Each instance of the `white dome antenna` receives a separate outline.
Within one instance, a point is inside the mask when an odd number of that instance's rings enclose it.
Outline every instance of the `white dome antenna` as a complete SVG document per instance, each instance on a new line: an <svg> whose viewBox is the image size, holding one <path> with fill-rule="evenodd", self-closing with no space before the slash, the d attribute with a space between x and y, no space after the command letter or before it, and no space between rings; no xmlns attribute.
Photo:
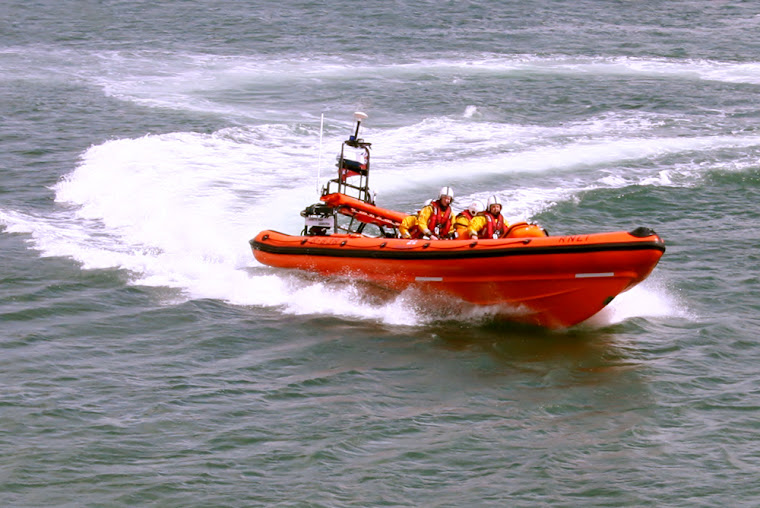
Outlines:
<svg viewBox="0 0 760 508"><path fill-rule="evenodd" d="M353 140L354 141L358 140L358 134L359 130L362 120L366 119L369 117L366 113L358 111L354 113L354 117L356 120L356 127L354 135L352 136Z"/></svg>

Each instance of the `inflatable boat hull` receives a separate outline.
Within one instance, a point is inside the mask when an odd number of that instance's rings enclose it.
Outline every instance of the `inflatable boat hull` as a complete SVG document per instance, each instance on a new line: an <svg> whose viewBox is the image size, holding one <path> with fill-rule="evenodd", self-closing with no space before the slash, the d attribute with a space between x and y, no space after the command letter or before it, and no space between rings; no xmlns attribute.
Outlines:
<svg viewBox="0 0 760 508"><path fill-rule="evenodd" d="M275 267L300 269L328 276L337 276L368 281L396 290L413 287L425 292L448 295L476 305L499 306L510 319L552 328L564 328L580 323L600 311L616 296L644 280L656 266L665 249L664 241L648 228L639 228L631 232L614 232L583 235L471 240L413 240L363 237L358 235L294 236L272 231L263 231L250 241L255 258L263 264Z"/></svg>

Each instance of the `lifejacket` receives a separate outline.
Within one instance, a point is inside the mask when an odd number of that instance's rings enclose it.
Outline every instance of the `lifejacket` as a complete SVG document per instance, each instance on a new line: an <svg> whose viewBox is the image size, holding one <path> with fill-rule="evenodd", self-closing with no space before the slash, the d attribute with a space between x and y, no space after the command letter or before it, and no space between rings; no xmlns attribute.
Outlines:
<svg viewBox="0 0 760 508"><path fill-rule="evenodd" d="M478 233L478 238L494 238L494 234L497 234L497 237L501 237L505 235L507 228L503 217L500 213L498 217L494 217L490 212L486 212L482 215L486 218L486 224Z"/></svg>
<svg viewBox="0 0 760 508"><path fill-rule="evenodd" d="M448 235L452 224L452 214L450 206L445 209L445 210L440 207L440 202L437 200L428 205L432 208L432 212L429 218L428 225L428 229L437 236L442 237Z"/></svg>
<svg viewBox="0 0 760 508"><path fill-rule="evenodd" d="M455 219L453 226L457 237L463 235L470 225L470 222L474 216L468 209L466 209L458 214Z"/></svg>
<svg viewBox="0 0 760 508"><path fill-rule="evenodd" d="M465 217L469 223L469 221L475 216L468 210L470 209L466 209L458 214L457 217L458 218L461 216Z"/></svg>

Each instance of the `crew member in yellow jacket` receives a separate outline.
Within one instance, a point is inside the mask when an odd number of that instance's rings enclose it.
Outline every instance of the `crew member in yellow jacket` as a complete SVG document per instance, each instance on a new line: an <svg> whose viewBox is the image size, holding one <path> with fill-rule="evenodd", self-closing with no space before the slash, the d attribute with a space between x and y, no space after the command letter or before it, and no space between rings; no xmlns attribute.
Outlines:
<svg viewBox="0 0 760 508"><path fill-rule="evenodd" d="M439 198L421 210L418 216L417 224L425 238L437 239L442 238L448 238L452 228L454 217L453 211L451 205L454 199L454 194L452 188L447 186L442 188L439 194Z"/></svg>
<svg viewBox="0 0 760 508"><path fill-rule="evenodd" d="M471 238L499 238L504 236L509 226L501 214L502 205L500 199L494 195L489 198L487 204L486 211L477 215L470 221L470 225L467 231L467 235Z"/></svg>
<svg viewBox="0 0 760 508"><path fill-rule="evenodd" d="M467 238L467 231L470 225L471 220L479 213L484 211L484 206L482 201L476 200L471 203L469 207L458 214L454 221L454 238Z"/></svg>

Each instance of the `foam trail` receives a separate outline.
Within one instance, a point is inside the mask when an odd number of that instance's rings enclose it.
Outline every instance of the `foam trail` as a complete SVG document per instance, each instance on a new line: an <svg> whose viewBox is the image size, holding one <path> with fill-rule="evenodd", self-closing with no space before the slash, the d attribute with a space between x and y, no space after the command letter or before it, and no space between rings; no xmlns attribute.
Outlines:
<svg viewBox="0 0 760 508"><path fill-rule="evenodd" d="M312 167L308 150L285 148L275 141L293 135L262 128L270 134L262 144L247 132L219 133L213 136L183 133L110 141L86 151L79 166L55 186L56 200L63 208L53 215L39 216L0 210L0 220L10 231L29 234L31 244L45 256L66 256L79 262L84 269L118 268L128 273L132 284L176 288L184 298L213 298L241 305L280 307L283 312L298 314L329 314L408 324L415 323L415 314L397 311L401 301L365 302L356 286L328 283L260 267L253 258L247 242L260 229L271 228L297 232L303 224L298 213L304 204L316 199L313 184L308 177ZM166 303L177 303L176 295ZM238 143L244 137L250 143Z"/></svg>
<svg viewBox="0 0 760 508"><path fill-rule="evenodd" d="M238 100L240 90L265 91L285 105L293 101L282 91L341 86L349 74L358 86L370 81L375 88L378 82L410 82L431 76L454 81L467 77L502 77L506 75L557 75L654 77L672 80L699 80L760 85L760 62L731 62L658 58L612 57L574 57L563 55L545 55L451 54L436 60L417 60L407 57L396 59L385 56L375 59L368 57L361 61L340 56L280 60L248 55L221 55L152 51L76 51L57 48L24 46L0 49L4 59L4 73L0 80L24 78L68 81L73 80L99 87L108 96L146 106L222 115L226 118L279 118L286 122L295 112L269 107L263 110L255 105ZM320 115L304 113L306 119L315 120ZM468 109L469 116L477 116L477 109Z"/></svg>
<svg viewBox="0 0 760 508"><path fill-rule="evenodd" d="M97 54L92 80L112 96L151 106L210 110L235 116L240 115L240 104L233 107L208 98L200 104L197 96L209 96L209 92L232 90L249 87L259 89L275 89L290 86L307 86L316 81L322 85L341 84L348 72L358 85L365 79L395 81L401 79L412 82L422 76L457 79L463 76L498 76L529 73L604 76L636 76L683 80L704 80L734 83L760 84L760 62L739 63L702 60L652 59L625 57L585 57L522 55L453 55L439 60L373 61L348 61L338 56L327 56L320 59L263 60L248 56L224 56L189 54L156 55L155 53L129 55L113 52Z"/></svg>
<svg viewBox="0 0 760 508"><path fill-rule="evenodd" d="M282 168L286 167L298 182L306 164L291 168L283 162L294 155L276 147L271 158L261 157L258 146L238 143L227 136L207 136L195 134L173 134L130 140L111 141L87 151L81 165L56 186L56 200L76 207L69 229L89 228L92 235L102 239L99 249L82 249L46 234L39 226L37 246L48 252L65 252L88 268L101 267L117 267L134 273L134 284L178 287L192 297L244 300L243 294L250 294L252 303L283 303L287 298L258 298L261 288L246 283L239 270L253 264L246 240L264 226L286 229L298 229L294 222L301 205L307 198L303 189L282 187ZM271 294L277 285L269 276L254 281L269 287ZM271 213L273 195L282 213ZM276 199L276 194L286 194L288 199Z"/></svg>

